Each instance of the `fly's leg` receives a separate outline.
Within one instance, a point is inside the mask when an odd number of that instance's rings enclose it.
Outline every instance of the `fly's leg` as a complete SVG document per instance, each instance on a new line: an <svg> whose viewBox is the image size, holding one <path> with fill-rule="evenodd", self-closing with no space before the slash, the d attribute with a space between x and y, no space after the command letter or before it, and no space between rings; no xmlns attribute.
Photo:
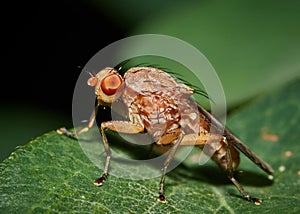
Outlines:
<svg viewBox="0 0 300 214"><path fill-rule="evenodd" d="M262 200L260 199L254 198L249 195L244 189L238 181L234 178L233 173L233 165L231 153L231 147L232 147L231 143L227 141L225 137L221 140L225 143L226 147L226 154L227 170L226 168L227 175L228 177L237 188L241 194L242 194L244 198L255 203L256 205L260 205L262 202Z"/></svg>
<svg viewBox="0 0 300 214"><path fill-rule="evenodd" d="M94 181L94 184L97 186L101 186L106 178L108 174L109 162L110 162L111 154L111 150L110 150L106 135L105 134L106 123L102 123L101 126L101 133L104 146L105 150L107 156L106 157L105 167L103 173L101 177Z"/></svg>
<svg viewBox="0 0 300 214"><path fill-rule="evenodd" d="M96 106L90 117L89 121L87 126L75 132L70 132L65 128L63 127L58 129L57 132L57 133L66 135L67 136L72 137L77 136L83 133L88 131L93 125L95 121L96 115L98 110L98 106Z"/></svg>
<svg viewBox="0 0 300 214"><path fill-rule="evenodd" d="M136 134L141 132L145 129L141 126L136 124L134 124L128 121L109 121L101 123L101 133L104 146L106 154L106 160L105 165L102 176L94 181L95 186L101 186L106 179L108 174L110 160L111 158L111 152L107 138L105 133L105 129L108 129L114 131L130 134Z"/></svg>
<svg viewBox="0 0 300 214"><path fill-rule="evenodd" d="M164 194L164 188L165 176L167 171L168 165L169 167L170 162L173 158L183 138L183 134L181 133L178 137L178 138L176 142L171 148L167 157L167 158L164 163L162 175L160 183L159 194L158 201L163 203L167 202L166 201Z"/></svg>

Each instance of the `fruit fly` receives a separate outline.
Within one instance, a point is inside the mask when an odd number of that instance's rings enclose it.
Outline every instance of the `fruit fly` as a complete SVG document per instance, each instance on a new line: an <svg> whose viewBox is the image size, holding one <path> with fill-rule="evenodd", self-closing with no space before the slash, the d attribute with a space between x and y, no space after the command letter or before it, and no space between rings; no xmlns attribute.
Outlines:
<svg viewBox="0 0 300 214"><path fill-rule="evenodd" d="M101 133L106 155L106 161L102 176L93 182L96 186L101 186L108 176L111 152L105 131L107 129L118 132L130 134L135 134L146 132L150 134L157 145L170 146L167 157L163 165L159 189L158 202L166 202L164 187L165 177L169 163L173 158L179 146L198 146L216 162L222 169L226 171L228 177L237 188L244 198L257 204L261 204L262 200L250 196L233 176L234 170L238 167L240 160L238 150L245 154L248 158L262 169L269 174L273 174L273 169L266 163L249 149L242 141L235 136L227 129L214 117L200 105L195 106L191 105L192 100L191 96L195 91L186 84L179 82L168 73L160 69L152 67L135 67L131 68L125 72L124 76L120 75L117 69L108 67L101 70L95 75L91 75L87 82L88 85L94 87L98 104L92 114L87 126L75 132L69 132L64 127L57 131L68 136L76 136L89 130L94 124L99 105L111 106L112 104L121 100L126 105L129 120L114 120L102 122L100 126Z"/></svg>

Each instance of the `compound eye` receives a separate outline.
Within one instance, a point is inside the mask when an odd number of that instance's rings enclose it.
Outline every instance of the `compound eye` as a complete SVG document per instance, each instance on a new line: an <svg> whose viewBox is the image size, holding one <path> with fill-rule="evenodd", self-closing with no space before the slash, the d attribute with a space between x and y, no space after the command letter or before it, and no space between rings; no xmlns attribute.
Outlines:
<svg viewBox="0 0 300 214"><path fill-rule="evenodd" d="M112 74L112 75L106 77L102 80L101 84L101 88L103 92L107 95L112 95L116 93L119 88L122 84L122 80L120 76L116 74Z"/></svg>

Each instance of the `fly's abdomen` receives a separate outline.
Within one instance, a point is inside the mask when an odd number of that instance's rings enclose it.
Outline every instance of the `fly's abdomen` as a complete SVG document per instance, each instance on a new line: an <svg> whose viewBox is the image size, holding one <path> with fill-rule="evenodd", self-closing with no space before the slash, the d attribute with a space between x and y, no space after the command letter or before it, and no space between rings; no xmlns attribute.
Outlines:
<svg viewBox="0 0 300 214"><path fill-rule="evenodd" d="M215 161L220 167L226 171L228 167L227 158L227 150L229 149L231 157L232 163L232 168L233 170L237 168L240 162L239 152L233 147L232 146L227 148L227 144L225 142L221 141L222 142L210 142L207 144L205 144L205 148L206 147L203 151L207 154L205 155L211 156L211 159ZM202 146L201 146L202 148L204 147Z"/></svg>

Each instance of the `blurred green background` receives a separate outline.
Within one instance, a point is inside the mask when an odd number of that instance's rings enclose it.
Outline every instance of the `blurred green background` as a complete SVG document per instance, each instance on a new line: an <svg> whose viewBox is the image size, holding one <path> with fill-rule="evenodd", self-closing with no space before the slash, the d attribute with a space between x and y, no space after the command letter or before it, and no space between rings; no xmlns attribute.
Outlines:
<svg viewBox="0 0 300 214"><path fill-rule="evenodd" d="M1 7L6 11L2 31L3 51L1 97L0 117L1 144L0 161L8 156L16 147L24 144L34 137L62 126L72 127L72 119L71 115L73 90L78 76L82 68L94 54L107 45L117 40L131 35L149 33L165 34L173 36L188 42L199 49L208 59L214 67L220 78L224 88L229 110L236 108L256 97L266 93L270 93L274 89L300 76L300 2L291 0L287 1L260 1L256 0L248 1L189 1L167 0L162 2L157 0L149 1L123 1L119 0L111 1L81 0L76 1L66 0L54 1L13 1Z"/></svg>

